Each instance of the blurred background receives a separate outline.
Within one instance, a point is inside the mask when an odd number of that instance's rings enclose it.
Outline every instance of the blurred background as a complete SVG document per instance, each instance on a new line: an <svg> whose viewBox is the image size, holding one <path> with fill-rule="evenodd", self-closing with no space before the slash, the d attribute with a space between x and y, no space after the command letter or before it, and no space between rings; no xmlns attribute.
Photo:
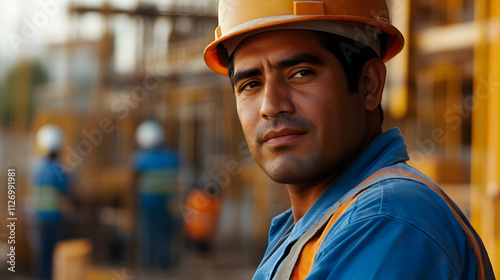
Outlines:
<svg viewBox="0 0 500 280"><path fill-rule="evenodd" d="M250 279L266 247L268 230L272 217L289 208L288 196L284 187L270 181L254 163L247 149L236 114L232 90L228 79L211 72L202 60L203 49L213 39L217 21L218 0L29 0L9 1L1 0L0 5L0 180L0 221L8 225L7 186L9 168L16 169L16 273L9 272L9 228L0 225L0 279L37 279L29 205L33 164L44 153L35 140L38 129L47 124L57 124L64 134L57 165L68 178L67 200L62 206L66 240L56 246L53 279ZM388 64L388 78L383 103L386 129L397 126L401 129L408 145L412 164L440 184L468 215L487 247L496 272L500 271L500 214L498 201L500 176L500 115L500 2L493 0L390 0L393 22L405 35L406 49ZM156 120L165 131L164 144L178 156L175 187L169 209L171 217L171 260L168 269L142 269L140 264L138 222L133 156L139 148L134 137L138 124L150 119ZM216 201L207 226L213 228L201 247L187 240L185 222L206 210L211 199ZM188 197L194 188L208 192L207 198L195 197L193 206Z"/></svg>

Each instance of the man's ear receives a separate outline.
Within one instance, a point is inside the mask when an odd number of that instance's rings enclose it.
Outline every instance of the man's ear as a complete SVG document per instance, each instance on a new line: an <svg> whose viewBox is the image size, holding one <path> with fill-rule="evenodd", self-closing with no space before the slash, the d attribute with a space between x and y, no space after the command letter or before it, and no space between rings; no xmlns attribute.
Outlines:
<svg viewBox="0 0 500 280"><path fill-rule="evenodd" d="M385 85L386 75L386 68L384 63L382 59L378 58L372 58L364 64L360 77L358 86L360 94L362 94L364 98L364 102L365 110L372 111L376 109L379 105L381 103L383 90Z"/></svg>

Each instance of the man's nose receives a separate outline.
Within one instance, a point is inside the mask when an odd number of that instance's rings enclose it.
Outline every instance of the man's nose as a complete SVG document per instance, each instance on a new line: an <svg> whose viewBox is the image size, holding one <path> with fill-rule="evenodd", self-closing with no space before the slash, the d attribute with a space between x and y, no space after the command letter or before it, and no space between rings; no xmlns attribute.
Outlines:
<svg viewBox="0 0 500 280"><path fill-rule="evenodd" d="M294 106L291 97L291 93L289 89L284 81L272 80L267 80L264 89L264 94L261 106L260 114L262 118L266 119L271 119L275 117L280 114L293 114L294 110Z"/></svg>

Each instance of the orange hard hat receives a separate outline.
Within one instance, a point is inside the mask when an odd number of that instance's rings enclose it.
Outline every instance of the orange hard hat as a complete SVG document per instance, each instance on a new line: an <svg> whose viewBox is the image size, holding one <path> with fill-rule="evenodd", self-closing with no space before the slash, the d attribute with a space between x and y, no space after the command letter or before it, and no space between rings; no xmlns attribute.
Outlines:
<svg viewBox="0 0 500 280"><path fill-rule="evenodd" d="M230 54L242 40L256 33L272 30L283 29L301 29L323 31L336 34L356 40L372 48L386 61L393 57L402 50L404 43L404 37L397 28L391 24L389 9L385 0L280 0L219 0L219 25L215 31L215 40L207 46L204 52L204 59L209 68L218 73L227 76L227 67L221 59L218 46L222 43Z"/></svg>

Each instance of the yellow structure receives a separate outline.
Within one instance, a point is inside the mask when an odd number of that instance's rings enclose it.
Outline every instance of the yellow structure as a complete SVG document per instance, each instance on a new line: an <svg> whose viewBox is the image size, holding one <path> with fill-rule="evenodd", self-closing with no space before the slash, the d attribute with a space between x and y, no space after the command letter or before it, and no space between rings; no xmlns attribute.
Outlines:
<svg viewBox="0 0 500 280"><path fill-rule="evenodd" d="M58 243L54 252L54 274L53 279L56 280L67 280L66 279L83 280L87 279L87 273L91 256L92 246L89 240L83 239L77 239L64 241Z"/></svg>
<svg viewBox="0 0 500 280"><path fill-rule="evenodd" d="M493 0L475 0L476 22L479 40L475 49L474 78L472 154L471 181L472 188L471 213L472 222L482 237L490 256L496 274L500 273L500 228L500 208L499 201L500 179L500 143L499 139L500 131L500 115L498 111L500 107L499 91L500 87L500 2Z"/></svg>

